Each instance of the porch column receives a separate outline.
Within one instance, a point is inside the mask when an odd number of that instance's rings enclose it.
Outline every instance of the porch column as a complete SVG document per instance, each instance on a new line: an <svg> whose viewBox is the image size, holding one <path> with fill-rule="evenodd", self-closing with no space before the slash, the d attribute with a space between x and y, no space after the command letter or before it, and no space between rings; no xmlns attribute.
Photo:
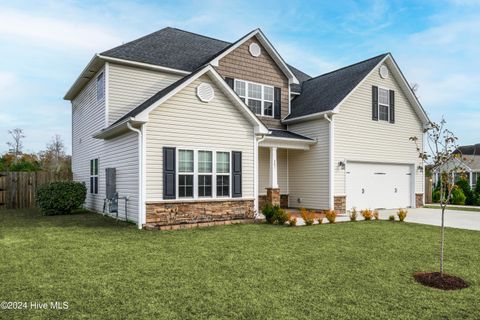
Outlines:
<svg viewBox="0 0 480 320"><path fill-rule="evenodd" d="M277 160L277 147L270 147L270 177L269 186L267 189L267 202L273 205L280 205L280 190L278 186Z"/></svg>
<svg viewBox="0 0 480 320"><path fill-rule="evenodd" d="M270 188L274 188L274 189L278 188L277 163L277 148L275 147L271 147L270 150Z"/></svg>

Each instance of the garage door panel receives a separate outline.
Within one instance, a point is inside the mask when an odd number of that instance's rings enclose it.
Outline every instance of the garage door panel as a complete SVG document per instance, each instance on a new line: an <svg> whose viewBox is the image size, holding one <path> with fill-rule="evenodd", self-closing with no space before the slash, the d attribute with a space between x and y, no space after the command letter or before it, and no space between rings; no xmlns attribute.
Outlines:
<svg viewBox="0 0 480 320"><path fill-rule="evenodd" d="M407 207L411 205L412 181L411 166L400 164L362 163L350 162L347 166L347 203L348 209L355 207L359 209L370 208L396 208Z"/></svg>

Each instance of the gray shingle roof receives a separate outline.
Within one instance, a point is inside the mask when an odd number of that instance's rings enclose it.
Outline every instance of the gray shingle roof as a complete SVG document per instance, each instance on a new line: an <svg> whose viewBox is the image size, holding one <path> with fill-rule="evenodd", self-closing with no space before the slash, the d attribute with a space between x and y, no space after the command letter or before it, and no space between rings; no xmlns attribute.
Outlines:
<svg viewBox="0 0 480 320"><path fill-rule="evenodd" d="M301 93L301 86L303 82L308 80L312 77L308 75L294 67L288 64L287 64L290 69L298 80L299 80L299 84L290 84L291 92Z"/></svg>
<svg viewBox="0 0 480 320"><path fill-rule="evenodd" d="M301 94L293 99L291 105L291 114L285 119L290 119L298 117L326 111L333 110L360 82L388 53L386 53L369 59L304 81L302 84Z"/></svg>
<svg viewBox="0 0 480 320"><path fill-rule="evenodd" d="M479 144L462 146L459 146L455 152L456 153L458 153L457 150L461 152L463 156L464 155L475 155L480 156L480 142Z"/></svg>
<svg viewBox="0 0 480 320"><path fill-rule="evenodd" d="M138 39L101 53L101 55L117 58L152 64L191 72L207 62L220 51L231 45L231 43L173 28L168 27Z"/></svg>
<svg viewBox="0 0 480 320"><path fill-rule="evenodd" d="M271 132L270 136L274 137L283 138L297 139L308 140L314 140L312 139L299 134L294 133L290 131L285 130L273 129L269 129Z"/></svg>
<svg viewBox="0 0 480 320"><path fill-rule="evenodd" d="M195 70L213 59L235 44L236 42L231 43L186 31L174 28L168 27L101 53L101 55L116 58L151 64L191 72ZM288 66L300 82L311 78L301 71L289 65ZM292 83L291 87L294 92L300 92L300 86Z"/></svg>

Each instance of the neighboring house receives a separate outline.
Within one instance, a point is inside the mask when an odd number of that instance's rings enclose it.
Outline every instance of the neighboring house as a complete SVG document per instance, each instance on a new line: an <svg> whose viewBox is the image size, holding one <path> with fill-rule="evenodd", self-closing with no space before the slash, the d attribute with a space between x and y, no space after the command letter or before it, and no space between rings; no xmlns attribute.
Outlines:
<svg viewBox="0 0 480 320"><path fill-rule="evenodd" d="M266 201L296 208L334 209L342 213L351 208L392 208L421 206L423 202L423 165L410 138L416 136L423 140L423 128L428 118L391 55L387 53L317 77L311 77L286 63L260 29L256 29L235 42L230 43L172 28L167 28L94 56L64 98L72 102L73 155L72 160L74 180L85 182L90 187L85 207L102 212L108 182L120 195L128 197L128 218L142 226L146 224L162 225L220 220L253 218ZM114 179L106 177L106 168L115 168ZM120 216L125 213L120 202Z"/></svg>
<svg viewBox="0 0 480 320"><path fill-rule="evenodd" d="M460 169L458 173L454 173L455 182L461 178L465 178L470 184L474 189L480 176L480 144L474 144L476 145L459 146L455 152L458 156L455 160L455 167L458 167ZM439 175L440 170L436 170L433 174L433 184L435 185L439 182L440 174Z"/></svg>

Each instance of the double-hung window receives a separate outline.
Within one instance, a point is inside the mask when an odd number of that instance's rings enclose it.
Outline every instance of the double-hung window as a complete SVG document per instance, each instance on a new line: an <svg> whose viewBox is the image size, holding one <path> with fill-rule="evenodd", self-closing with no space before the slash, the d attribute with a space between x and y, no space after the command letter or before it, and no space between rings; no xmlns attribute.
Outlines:
<svg viewBox="0 0 480 320"><path fill-rule="evenodd" d="M272 86L264 85L235 79L234 85L234 89L237 94L250 108L255 114L263 116L272 117L274 116L274 87Z"/></svg>
<svg viewBox="0 0 480 320"><path fill-rule="evenodd" d="M217 197L229 197L230 193L230 152L216 152L216 193Z"/></svg>
<svg viewBox="0 0 480 320"><path fill-rule="evenodd" d="M91 159L90 162L90 193L93 194L98 194L98 158L94 159Z"/></svg>
<svg viewBox="0 0 480 320"><path fill-rule="evenodd" d="M389 90L381 88L378 88L378 105L379 111L378 109L379 120L385 121L389 121L389 111L390 107L389 94Z"/></svg>
<svg viewBox="0 0 480 320"><path fill-rule="evenodd" d="M213 175L212 171L213 167L212 165L213 161L212 156L212 151L198 151L198 197L212 197L212 175Z"/></svg>
<svg viewBox="0 0 480 320"><path fill-rule="evenodd" d="M179 197L184 198L193 198L194 173L194 154L193 150L179 150L179 172L178 179L179 193Z"/></svg>

